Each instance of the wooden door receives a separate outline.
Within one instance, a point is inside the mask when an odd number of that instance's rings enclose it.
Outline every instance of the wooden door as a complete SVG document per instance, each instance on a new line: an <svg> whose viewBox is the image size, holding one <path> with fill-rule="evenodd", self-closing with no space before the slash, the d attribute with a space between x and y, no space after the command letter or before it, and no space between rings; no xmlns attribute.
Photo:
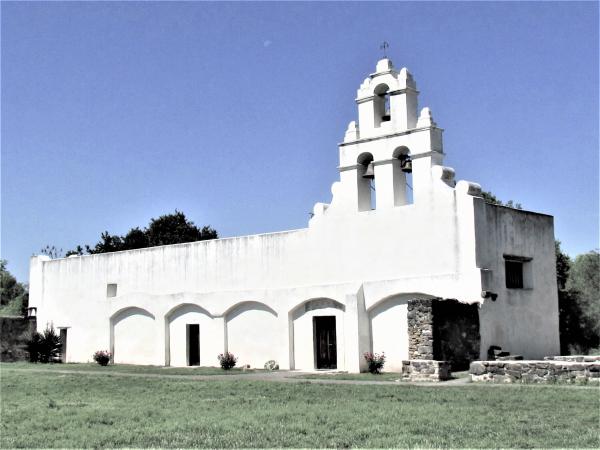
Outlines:
<svg viewBox="0 0 600 450"><path fill-rule="evenodd" d="M318 369L337 369L337 354L336 331L336 320L335 316L320 316L313 318L314 337L315 343L316 367Z"/></svg>

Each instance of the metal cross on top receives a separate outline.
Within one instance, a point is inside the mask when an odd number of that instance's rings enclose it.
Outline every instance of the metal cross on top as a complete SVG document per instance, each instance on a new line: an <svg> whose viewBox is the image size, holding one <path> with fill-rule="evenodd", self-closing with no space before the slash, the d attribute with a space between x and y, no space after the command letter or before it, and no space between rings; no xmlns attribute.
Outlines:
<svg viewBox="0 0 600 450"><path fill-rule="evenodd" d="M385 41L381 44L380 48L383 52L384 59L385 58L387 58L387 56L386 52L389 47L389 44Z"/></svg>

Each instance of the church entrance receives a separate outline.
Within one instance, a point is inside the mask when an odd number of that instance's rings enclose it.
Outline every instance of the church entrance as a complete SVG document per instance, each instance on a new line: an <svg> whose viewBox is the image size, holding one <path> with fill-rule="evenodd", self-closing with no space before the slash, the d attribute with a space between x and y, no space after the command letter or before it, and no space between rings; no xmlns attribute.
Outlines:
<svg viewBox="0 0 600 450"><path fill-rule="evenodd" d="M186 327L187 356L188 366L200 366L200 335L199 324L187 324Z"/></svg>
<svg viewBox="0 0 600 450"><path fill-rule="evenodd" d="M337 354L336 331L336 320L335 316L318 316L313 318L314 341L315 349L316 369L337 369Z"/></svg>

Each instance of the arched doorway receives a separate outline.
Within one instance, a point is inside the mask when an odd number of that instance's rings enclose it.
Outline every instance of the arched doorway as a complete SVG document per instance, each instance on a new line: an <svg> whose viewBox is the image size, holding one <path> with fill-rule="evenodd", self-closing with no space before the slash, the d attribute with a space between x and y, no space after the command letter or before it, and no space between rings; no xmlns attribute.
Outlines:
<svg viewBox="0 0 600 450"><path fill-rule="evenodd" d="M213 330L214 324L211 314L199 305L189 303L185 303L177 306L169 311L165 317L165 365L179 367L196 365L213 366L217 364L217 354L223 352L222 348L215 347L214 336L218 336L218 330Z"/></svg>
<svg viewBox="0 0 600 450"><path fill-rule="evenodd" d="M344 334L344 320L345 306L338 301L328 298L318 298L306 301L294 308L289 314L290 344L290 364L293 368L301 370L330 369L345 369Z"/></svg>

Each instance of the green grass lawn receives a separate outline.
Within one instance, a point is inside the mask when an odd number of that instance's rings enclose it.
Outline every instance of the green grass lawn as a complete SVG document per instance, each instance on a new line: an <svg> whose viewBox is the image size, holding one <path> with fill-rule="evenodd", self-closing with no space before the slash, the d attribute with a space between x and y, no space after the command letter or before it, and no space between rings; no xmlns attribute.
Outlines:
<svg viewBox="0 0 600 450"><path fill-rule="evenodd" d="M0 443L4 447L348 447L598 447L598 388L588 387L502 385L467 385L452 387L423 387L404 384L392 385L334 385L236 380L199 380L92 374L88 373L68 374L14 369L35 366L2 364L0 368L2 417Z"/></svg>
<svg viewBox="0 0 600 450"><path fill-rule="evenodd" d="M379 374L363 373L340 373L331 372L327 373L314 373L295 376L295 378L310 379L326 379L344 380L367 381L407 381L402 379L402 374L394 372L384 372ZM457 372L452 374L452 378L465 378L469 376L468 372Z"/></svg>
<svg viewBox="0 0 600 450"><path fill-rule="evenodd" d="M395 381L403 378L401 373L385 372L377 375L369 373L337 373L312 373L295 376L295 378L310 379L322 379L329 380L327 379L344 380L369 381Z"/></svg>
<svg viewBox="0 0 600 450"><path fill-rule="evenodd" d="M25 368L56 371L70 370L88 372L111 372L134 373L170 375L239 375L251 373L263 372L263 369L252 369L244 371L240 368L235 368L228 370L224 370L219 367L187 367L183 368L158 366L146 366L123 364L101 366L96 363L78 363L56 364L34 364L22 362L2 364L2 369L7 368Z"/></svg>

